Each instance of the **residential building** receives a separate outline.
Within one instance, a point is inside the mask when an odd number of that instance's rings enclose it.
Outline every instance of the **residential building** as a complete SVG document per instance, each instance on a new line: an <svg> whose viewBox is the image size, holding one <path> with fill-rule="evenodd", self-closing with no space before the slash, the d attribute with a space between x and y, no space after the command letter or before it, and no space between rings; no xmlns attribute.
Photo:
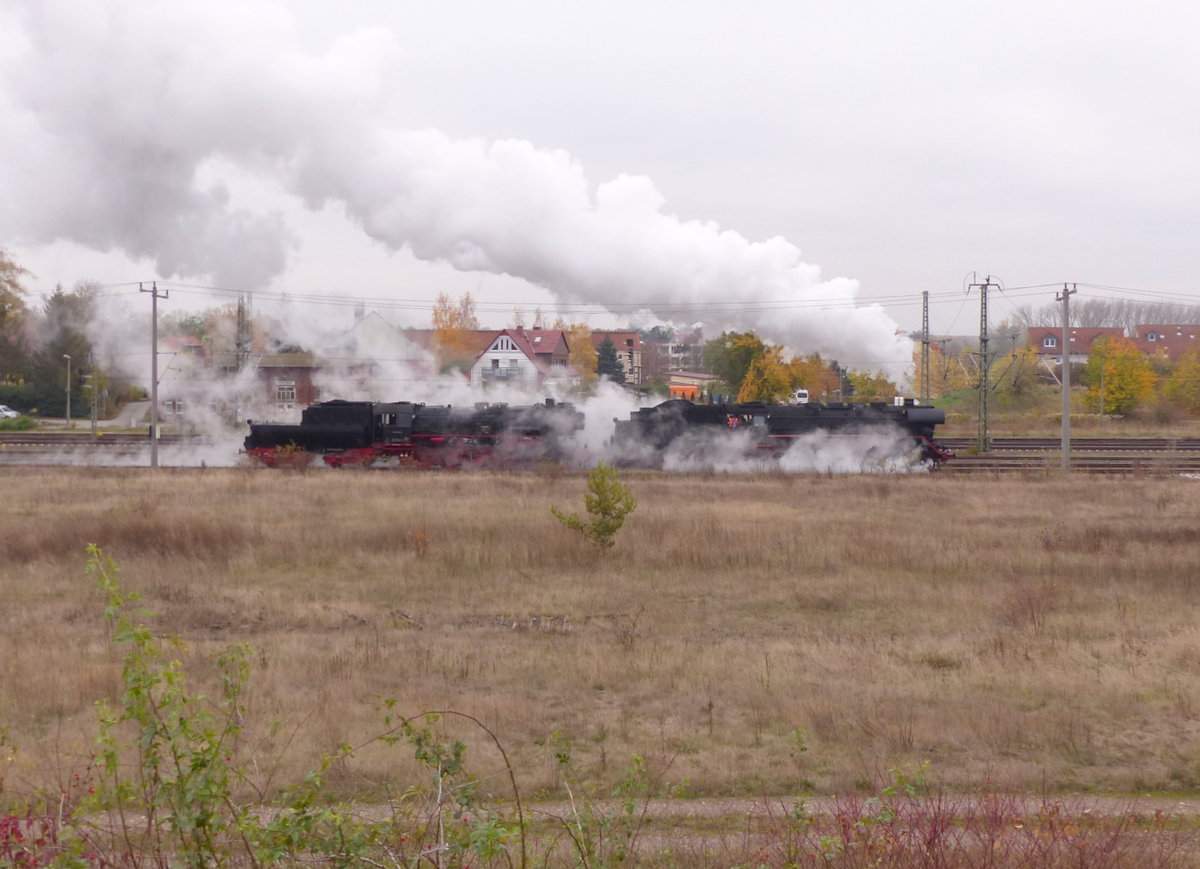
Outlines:
<svg viewBox="0 0 1200 869"><path fill-rule="evenodd" d="M1087 362L1093 342L1102 337L1113 338L1124 337L1124 330L1116 327L1080 327L1068 329L1068 352L1071 363L1076 364ZM1064 350L1062 346L1062 327L1032 327L1027 330L1027 346L1033 349L1039 357L1051 358L1061 363Z"/></svg>
<svg viewBox="0 0 1200 869"><path fill-rule="evenodd" d="M695 328L689 333L676 335L671 341L642 341L641 384L667 383L671 371L685 371L698 372L704 370L703 353L704 342L702 330Z"/></svg>
<svg viewBox="0 0 1200 869"><path fill-rule="evenodd" d="M1134 340L1140 350L1148 355L1165 354L1170 361L1177 361L1188 351L1200 346L1197 338L1200 334L1200 325L1175 324L1171 325L1153 324L1136 326Z"/></svg>
<svg viewBox="0 0 1200 869"><path fill-rule="evenodd" d="M683 398L695 401L705 401L711 397L713 388L719 383L719 378L714 375L700 372L682 371L671 371L668 377L668 389L672 398Z"/></svg>
<svg viewBox="0 0 1200 869"><path fill-rule="evenodd" d="M569 350L565 334L562 330L512 328L493 333L492 339L475 361L469 372L469 380L474 385L510 384L521 387L532 387L555 381L567 385L574 385L580 378L569 362Z"/></svg>
<svg viewBox="0 0 1200 869"><path fill-rule="evenodd" d="M643 344L639 333L635 331L622 331L598 330L592 332L591 339L593 347L597 352L606 338L612 342L625 375L625 383L632 385L641 385L643 381Z"/></svg>
<svg viewBox="0 0 1200 869"><path fill-rule="evenodd" d="M256 359L255 372L257 381L260 385L259 397L266 399L266 406L277 420L299 415L300 410L318 401L318 390L314 383L314 376L322 364L311 352L288 352L262 355Z"/></svg>

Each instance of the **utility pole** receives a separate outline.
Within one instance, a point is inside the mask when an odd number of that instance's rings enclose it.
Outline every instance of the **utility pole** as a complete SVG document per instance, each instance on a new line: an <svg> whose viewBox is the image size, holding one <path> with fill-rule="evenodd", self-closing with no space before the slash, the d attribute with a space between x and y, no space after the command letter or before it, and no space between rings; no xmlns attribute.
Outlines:
<svg viewBox="0 0 1200 869"><path fill-rule="evenodd" d="M921 402L926 405L930 403L931 387L930 358L929 309L929 291L922 291L922 369Z"/></svg>
<svg viewBox="0 0 1200 869"><path fill-rule="evenodd" d="M988 452L990 448L990 441L988 423L988 412L989 374L990 360L988 346L988 290L993 286L1000 286L988 275L983 283L974 282L969 285L971 289L979 289L981 297L980 328L979 426L977 444L978 452Z"/></svg>
<svg viewBox="0 0 1200 869"><path fill-rule="evenodd" d="M250 352L249 318L247 307L247 298L245 294L239 295L237 304L235 348L236 358L236 370L239 374L244 368Z"/></svg>
<svg viewBox="0 0 1200 869"><path fill-rule="evenodd" d="M98 436L97 386L95 373L94 356L93 350L89 349L88 358L88 373L84 378L87 382L89 390L90 408L90 421L91 435L94 441Z"/></svg>
<svg viewBox="0 0 1200 869"><path fill-rule="evenodd" d="M157 287L157 282L153 280L151 289L146 288L139 282L139 292L150 292L152 301L152 327L151 331L152 345L151 396L150 456L152 468L158 468L158 343L157 320L157 302L159 298L169 298L169 291L164 290L160 293Z"/></svg>
<svg viewBox="0 0 1200 869"><path fill-rule="evenodd" d="M72 357L68 354L63 354L63 358L66 359L66 428L71 429L71 367Z"/></svg>
<svg viewBox="0 0 1200 869"><path fill-rule="evenodd" d="M1070 290L1064 282L1062 294L1056 297L1062 304L1062 372L1061 377L1062 399L1062 429L1061 434L1062 468L1064 472L1070 471L1070 382L1069 297L1077 292L1076 285L1072 284Z"/></svg>

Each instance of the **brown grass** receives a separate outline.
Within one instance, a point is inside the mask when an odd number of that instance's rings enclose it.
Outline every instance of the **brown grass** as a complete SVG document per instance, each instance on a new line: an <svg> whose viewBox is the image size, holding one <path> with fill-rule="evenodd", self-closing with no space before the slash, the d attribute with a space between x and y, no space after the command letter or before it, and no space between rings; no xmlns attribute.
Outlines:
<svg viewBox="0 0 1200 869"><path fill-rule="evenodd" d="M213 676L209 655L230 642L247 641L257 650L246 748L281 786L341 741L356 743L381 729L378 699L395 697L405 712L448 707L478 716L508 745L527 793L554 792L558 770L539 740L559 729L570 737L585 775L615 781L634 752L706 794L839 792L876 788L890 769L930 761L933 781L951 788L1015 791L1179 792L1200 789L1200 549L1200 481L1161 479L626 475L639 504L609 553L596 552L550 516L551 504L577 511L585 481L579 475L221 471L47 470L7 468L0 517L0 722L20 749L7 786L46 786L90 749L94 700L116 694L119 657L107 644L99 596L83 573L86 543L98 543L121 564L126 586L140 592L158 630L185 638L184 662L197 681ZM415 772L403 750L371 752L338 770L341 788L369 796ZM496 761L480 743L476 759L485 775ZM807 753L795 750L797 729L807 731Z"/></svg>

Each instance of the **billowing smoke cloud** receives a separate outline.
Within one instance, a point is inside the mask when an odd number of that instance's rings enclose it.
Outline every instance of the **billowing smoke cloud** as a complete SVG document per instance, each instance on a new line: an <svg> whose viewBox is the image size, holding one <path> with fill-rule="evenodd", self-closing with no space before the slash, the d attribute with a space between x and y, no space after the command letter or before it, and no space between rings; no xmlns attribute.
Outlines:
<svg viewBox="0 0 1200 869"><path fill-rule="evenodd" d="M208 277L222 286L258 289L284 270L296 242L283 216L238 205L221 179L229 170L294 195L313 208L334 203L376 240L455 267L517 276L547 288L564 302L639 306L670 321L682 303L711 306L702 316L714 328L754 329L772 341L898 372L910 357L910 343L879 306L852 307L858 284L850 279L821 280L819 269L802 261L799 249L779 237L757 243L708 222L682 221L665 210L663 198L648 178L627 175L593 186L572 156L519 140L455 140L435 130L400 130L386 123L381 105L400 53L391 32L364 29L340 38L320 52L304 47L287 7L281 3L29 0L0 21L6 91L0 98L7 128L0 154L0 175L7 193L0 212L0 241L38 243L64 239L153 259L161 277ZM749 303L765 299L801 305L762 312Z"/></svg>
<svg viewBox="0 0 1200 869"><path fill-rule="evenodd" d="M779 459L779 469L789 472L848 473L902 473L929 472L931 465L920 456L911 437L901 429L882 429L877 427L834 435L823 432L814 432L798 437Z"/></svg>
<svg viewBox="0 0 1200 869"><path fill-rule="evenodd" d="M752 473L775 470L790 473L909 473L930 471L930 465L918 454L911 437L899 429L875 427L852 432L816 431L797 437L782 454L762 449L762 443L753 429L745 428L732 431L719 427L703 427L684 432L664 449L626 437L611 444L605 458L619 465L658 468L672 472Z"/></svg>

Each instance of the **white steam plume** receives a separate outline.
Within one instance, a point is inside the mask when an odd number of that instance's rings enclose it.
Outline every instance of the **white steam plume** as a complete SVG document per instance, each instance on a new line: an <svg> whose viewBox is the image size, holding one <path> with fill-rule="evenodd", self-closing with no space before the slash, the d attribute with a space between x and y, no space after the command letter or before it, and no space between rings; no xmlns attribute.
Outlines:
<svg viewBox="0 0 1200 869"><path fill-rule="evenodd" d="M393 248L408 247L418 258L448 262L456 268L514 275L547 288L564 302L640 306L670 321L682 303L717 306L726 313L700 315L714 328L752 329L799 352L815 351L897 373L907 365L912 345L879 306L852 307L858 283L842 278L823 281L818 268L802 261L799 249L780 237L756 243L710 222L684 221L665 211L663 198L649 178L627 175L593 186L573 157L520 140L455 140L436 130L397 130L383 121L382 103L399 53L391 32L364 29L338 39L321 53L304 48L286 6L268 2L220 2L30 0L19 7L0 42L8 91L0 100L10 130L0 148L0 177L8 194L0 212L0 241L41 243L61 239L153 258L161 276L206 276L224 286L253 289L283 271L295 241L283 216L236 206L218 171L227 165L296 195L312 208L335 202L372 237ZM765 299L804 305L763 311L748 303Z"/></svg>

